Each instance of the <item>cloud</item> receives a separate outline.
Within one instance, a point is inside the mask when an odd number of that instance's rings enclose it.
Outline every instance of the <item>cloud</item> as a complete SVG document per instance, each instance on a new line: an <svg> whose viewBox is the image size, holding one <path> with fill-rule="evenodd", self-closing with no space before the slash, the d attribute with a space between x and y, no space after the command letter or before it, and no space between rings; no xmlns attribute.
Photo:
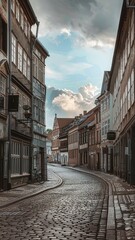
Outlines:
<svg viewBox="0 0 135 240"><path fill-rule="evenodd" d="M62 81L66 78L70 79L71 74L72 75L76 76L76 74L81 75L85 75L87 70L88 71L92 69L91 68L94 66L90 63L89 63L84 59L79 59L79 56L75 54L72 57L70 52L65 55L64 55L52 53L50 61L50 66L47 65L46 68L46 78L49 79L53 80ZM56 61L53 60L56 59Z"/></svg>
<svg viewBox="0 0 135 240"><path fill-rule="evenodd" d="M70 36L71 34L71 33L70 29L64 28L62 29L61 30L61 34L66 34L64 35Z"/></svg>
<svg viewBox="0 0 135 240"><path fill-rule="evenodd" d="M81 114L85 110L89 111L91 109L96 105L94 103L99 93L99 89L91 84L89 84L87 85L82 87L78 89L78 93L76 93L70 90L64 89L60 90L53 87L47 89L47 105L46 103L47 111L47 127L49 124L49 128L51 128L50 123L52 126L54 118L56 112L58 116L59 117L74 117L77 115Z"/></svg>
<svg viewBox="0 0 135 240"><path fill-rule="evenodd" d="M101 39L95 38L97 37L92 36L89 38L85 38L85 36L81 35L83 36L79 36L75 41L75 44L82 47L91 48L97 48L95 49L101 48L99 49L107 47L108 48L112 48L114 46L115 42L115 38L108 36L106 39L106 36L102 36Z"/></svg>
<svg viewBox="0 0 135 240"><path fill-rule="evenodd" d="M79 112L80 110L80 106L83 101L82 95L80 94L73 94L73 93L68 91L68 92L63 93L58 96L54 99L52 103L59 107L60 108L64 111L73 113L75 112Z"/></svg>
<svg viewBox="0 0 135 240"><path fill-rule="evenodd" d="M46 76L51 79L58 80L58 79L61 80L63 79L63 74L60 72L56 71L52 69L47 66L46 69Z"/></svg>
<svg viewBox="0 0 135 240"><path fill-rule="evenodd" d="M79 114L81 110L82 113L84 109L85 110L90 110L94 105L95 98L97 97L98 90L96 86L92 86L92 84L89 84L83 87L79 88L78 93L74 93L73 91L67 90L63 90L63 92L58 95L58 96L53 99L52 103L63 110L64 111L68 112L70 114L75 114L73 113Z"/></svg>
<svg viewBox="0 0 135 240"><path fill-rule="evenodd" d="M123 0L118 0L120 1L115 0L111 1L111 0L55 0L39 0L41 1L34 0L30 0L33 8L40 22L40 35L56 36L62 33L68 34L69 38L72 34L72 32L78 33L78 38L80 37L81 41L78 41L80 44L82 41L92 47L101 47L107 44L114 44L114 41L118 24L120 12Z"/></svg>

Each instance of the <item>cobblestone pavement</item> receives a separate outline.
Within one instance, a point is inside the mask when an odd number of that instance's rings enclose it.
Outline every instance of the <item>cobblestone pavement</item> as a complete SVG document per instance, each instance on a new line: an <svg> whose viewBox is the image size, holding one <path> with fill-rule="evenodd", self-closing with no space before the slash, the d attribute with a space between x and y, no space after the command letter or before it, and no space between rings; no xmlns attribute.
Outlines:
<svg viewBox="0 0 135 240"><path fill-rule="evenodd" d="M18 203L0 209L0 239L9 240L19 240L23 239L30 240L49 239L68 240L96 240L102 240L106 239L107 213L108 187L106 183L96 177L89 174L79 172L69 169L61 167L54 167L50 167L64 180L63 184L59 187L48 191L28 199L21 201Z"/></svg>
<svg viewBox="0 0 135 240"><path fill-rule="evenodd" d="M77 179L69 181L66 172L68 167L60 167L59 165L53 164L50 168L55 172L49 170L48 174L49 178L48 181L41 185L29 185L6 192L0 192L0 239L12 239L10 240L18 239L49 239L71 239L108 240L122 240L135 239L135 186L131 186L116 176L100 172L91 171L81 168L70 168L70 169L84 172L102 179L106 182L107 186L93 178L94 184L95 187L91 189L91 185L91 181L82 180L81 189L79 186L81 177L76 183ZM55 188L53 190L46 192L42 195L42 198L38 196L33 199L28 199L17 204L17 201L27 197L27 198L49 188ZM66 188L61 188L55 189L56 186L60 186L62 183L62 179L57 176L58 172L64 180ZM100 197L99 196L100 188L102 186L103 190ZM82 190L87 189L88 193L85 195ZM73 200L70 192L75 193ZM16 205L11 205L9 204L16 201ZM77 212L78 204L81 210ZM84 183L87 183L90 187L86 187ZM93 196L93 200L88 197ZM76 204L74 203L77 198ZM82 205L83 200L84 200L84 204ZM80 190L78 192L78 186ZM82 197L85 196L85 200ZM9 207L3 207L9 205Z"/></svg>
<svg viewBox="0 0 135 240"><path fill-rule="evenodd" d="M81 168L76 168L76 170L86 172L90 174L93 174L103 179L108 183L109 189L108 213L107 221L106 238L108 240L134 240L135 238L135 186L131 186L118 177L116 176L100 172L96 172L85 170Z"/></svg>

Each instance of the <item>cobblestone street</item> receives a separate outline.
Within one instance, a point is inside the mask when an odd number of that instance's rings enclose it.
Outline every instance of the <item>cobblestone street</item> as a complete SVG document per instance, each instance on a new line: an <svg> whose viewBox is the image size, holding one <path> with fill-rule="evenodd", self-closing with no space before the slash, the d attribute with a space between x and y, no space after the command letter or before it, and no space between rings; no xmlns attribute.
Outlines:
<svg viewBox="0 0 135 240"><path fill-rule="evenodd" d="M91 240L135 240L135 186L131 186L118 177L113 175L81 168L62 167L56 164L48 165L48 181L43 184L30 184L13 189L9 191L0 192L0 239L8 240L33 239L37 240L41 239L56 239L60 240L64 239Z"/></svg>
<svg viewBox="0 0 135 240"><path fill-rule="evenodd" d="M97 239L104 240L106 232L107 210L108 189L106 184L95 177L85 173L83 173L60 167L52 167L53 170L64 180L62 185L59 187L45 192L32 198L27 199L0 210L0 239L9 240L18 239L16 240L27 239L25 240L52 239L64 240L68 239L73 240L73 239L82 240L93 240Z"/></svg>

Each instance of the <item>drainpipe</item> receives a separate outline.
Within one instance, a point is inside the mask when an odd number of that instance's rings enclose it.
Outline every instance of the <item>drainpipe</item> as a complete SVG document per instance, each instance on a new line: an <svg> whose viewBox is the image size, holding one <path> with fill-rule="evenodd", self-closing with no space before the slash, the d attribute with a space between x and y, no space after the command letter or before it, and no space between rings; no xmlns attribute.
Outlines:
<svg viewBox="0 0 135 240"><path fill-rule="evenodd" d="M8 82L7 87L8 87L7 92L7 104L8 102L8 95L11 94L11 87L12 77L11 73L12 71L12 58L11 41L11 36L12 38L11 31L11 0L8 0L7 5L8 14L7 19L8 17L7 26L7 57L9 68ZM4 175L5 175L4 178L7 178L7 189L10 189L11 187L11 114L9 111L7 117L8 129L8 133L7 150L8 152L7 157L8 155L7 164L7 168L6 166L4 167L8 169L6 170L5 168ZM7 170L7 175L6 173Z"/></svg>

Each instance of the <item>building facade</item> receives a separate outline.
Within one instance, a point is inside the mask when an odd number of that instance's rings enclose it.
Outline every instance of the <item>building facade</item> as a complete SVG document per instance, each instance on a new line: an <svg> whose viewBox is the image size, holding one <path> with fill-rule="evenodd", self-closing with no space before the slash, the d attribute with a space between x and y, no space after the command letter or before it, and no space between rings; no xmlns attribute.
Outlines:
<svg viewBox="0 0 135 240"><path fill-rule="evenodd" d="M82 162L80 158L79 149L79 126L86 120L87 116L87 112L85 110L84 113L79 115L80 116L76 116L74 119L72 127L69 129L68 134L68 145L69 161L69 165L72 166L79 166L83 163Z"/></svg>
<svg viewBox="0 0 135 240"><path fill-rule="evenodd" d="M101 132L100 125L100 105L97 105L92 111L92 115L90 120L87 125L88 133L88 151L89 155L88 166L91 170L100 170L101 168L101 153L100 144L101 140L100 133Z"/></svg>
<svg viewBox="0 0 135 240"><path fill-rule="evenodd" d="M71 123L70 123L64 127L63 127L59 136L60 144L60 153L61 165L69 165L69 159L68 144L68 139L69 141L68 136L68 132L71 127L72 127L73 123L72 121Z"/></svg>
<svg viewBox="0 0 135 240"><path fill-rule="evenodd" d="M1 125L0 144L1 153L0 160L0 189L8 189L27 183L32 177L33 153L33 128L32 117L33 112L32 108L33 104L32 69L33 69L32 52L33 45L31 28L34 24L38 25L38 22L34 12L28 0L24 1L18 0L10 0L12 1L0 0L0 55L1 59L0 76L0 94L4 99L4 107L1 107L0 114L0 127ZM6 129L6 131L2 130Z"/></svg>
<svg viewBox="0 0 135 240"><path fill-rule="evenodd" d="M68 155L69 157L68 162L70 166L78 166L80 165L79 152L79 136L78 127L76 123L76 121L74 125L68 132Z"/></svg>
<svg viewBox="0 0 135 240"><path fill-rule="evenodd" d="M45 74L45 61L49 54L48 52L37 39L33 38L33 52L32 50L33 58L33 69L32 90L33 94L32 103L32 114L33 112L32 121L33 119L32 124L33 135L32 139L33 153L33 159L32 170L36 169L39 172L41 172L42 178L47 181L47 155L46 148L45 119L45 103L46 95Z"/></svg>
<svg viewBox="0 0 135 240"><path fill-rule="evenodd" d="M109 89L112 95L113 101L112 109L113 123L113 130L116 131L116 138L114 144L114 156L113 163L114 173L119 176L123 178L131 184L135 184L135 150L134 146L135 138L135 80L135 26L135 7L128 7L125 0L123 3L120 19L116 42L112 64L110 80L109 85Z"/></svg>
<svg viewBox="0 0 135 240"><path fill-rule="evenodd" d="M112 96L108 90L108 86L110 78L110 72L106 71L105 71L101 90L101 94L98 98L99 104L100 104L101 114L101 171L108 172L113 172L113 141L107 139L107 133L113 128L112 123L112 110L111 112L112 106Z"/></svg>
<svg viewBox="0 0 135 240"><path fill-rule="evenodd" d="M61 163L61 159L60 144L60 140L59 138L61 134L63 128L70 124L73 120L73 118L59 118L58 119L57 114L55 114L54 123L53 123L52 140L52 157L54 162ZM65 138L64 141L67 141ZM62 139L61 140L62 142Z"/></svg>
<svg viewBox="0 0 135 240"><path fill-rule="evenodd" d="M93 122L94 118L93 111L93 109L87 113L86 116L85 120L80 124L78 128L79 136L79 158L80 162L79 160L80 165L88 167L90 166L89 155L90 157L89 152L89 130L88 125L91 123L89 122Z"/></svg>

